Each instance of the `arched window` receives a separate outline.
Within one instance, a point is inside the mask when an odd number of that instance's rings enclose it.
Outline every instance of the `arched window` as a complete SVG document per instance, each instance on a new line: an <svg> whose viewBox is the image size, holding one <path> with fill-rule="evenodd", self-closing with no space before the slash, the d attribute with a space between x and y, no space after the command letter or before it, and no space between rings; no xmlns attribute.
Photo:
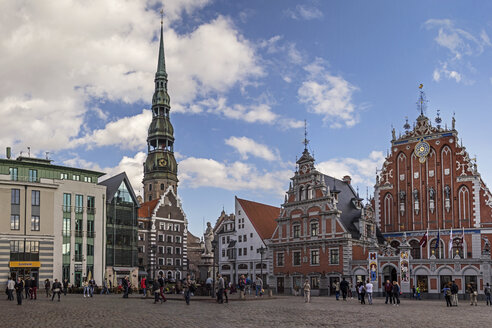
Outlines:
<svg viewBox="0 0 492 328"><path fill-rule="evenodd" d="M419 241L415 240L411 240L409 243L411 247L411 255L413 259L421 259L421 250L420 246Z"/></svg>
<svg viewBox="0 0 492 328"><path fill-rule="evenodd" d="M453 239L452 258L454 258L457 254L462 260L464 257L464 253L462 239L460 238L457 238Z"/></svg>
<svg viewBox="0 0 492 328"><path fill-rule="evenodd" d="M222 270L230 270L231 269L230 265L223 265L222 268Z"/></svg>
<svg viewBox="0 0 492 328"><path fill-rule="evenodd" d="M163 183L160 185L160 189L163 190L164 190L164 184Z"/></svg>
<svg viewBox="0 0 492 328"><path fill-rule="evenodd" d="M395 248L395 253L397 256L400 252L399 245L400 247L400 242L396 240L393 240L390 244L391 247Z"/></svg>
<svg viewBox="0 0 492 328"><path fill-rule="evenodd" d="M304 200L305 198L305 190L302 186L300 187L299 188L299 200Z"/></svg>
<svg viewBox="0 0 492 328"><path fill-rule="evenodd" d="M246 270L248 269L248 265L246 264L239 264L238 267L239 270Z"/></svg>
<svg viewBox="0 0 492 328"><path fill-rule="evenodd" d="M458 201L459 207L459 219L462 220L470 220L471 215L470 210L470 198L468 189L466 186L462 186L459 190L458 195L459 203Z"/></svg>
<svg viewBox="0 0 492 328"><path fill-rule="evenodd" d="M444 251L443 242L441 241L438 246L436 249L436 247L437 239L433 239L430 244L430 245L429 249L431 257L433 255L437 258L439 259L444 258Z"/></svg>
<svg viewBox="0 0 492 328"><path fill-rule="evenodd" d="M392 223L392 212L393 198L391 194L389 193L385 196L384 201L384 221L385 225L391 225Z"/></svg>
<svg viewBox="0 0 492 328"><path fill-rule="evenodd" d="M309 185L307 189L307 199L313 199L314 197L313 189L311 185Z"/></svg>

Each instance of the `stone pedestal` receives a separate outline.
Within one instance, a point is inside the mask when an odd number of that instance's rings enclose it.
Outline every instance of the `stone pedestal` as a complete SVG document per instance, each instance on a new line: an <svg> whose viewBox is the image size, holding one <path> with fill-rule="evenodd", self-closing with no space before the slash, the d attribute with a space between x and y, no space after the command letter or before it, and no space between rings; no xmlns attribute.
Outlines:
<svg viewBox="0 0 492 328"><path fill-rule="evenodd" d="M199 280L204 281L209 277L212 277L213 273L213 258L214 258L213 254L202 254L200 263L198 264L199 274L200 272ZM217 275L217 271L216 269L216 273Z"/></svg>

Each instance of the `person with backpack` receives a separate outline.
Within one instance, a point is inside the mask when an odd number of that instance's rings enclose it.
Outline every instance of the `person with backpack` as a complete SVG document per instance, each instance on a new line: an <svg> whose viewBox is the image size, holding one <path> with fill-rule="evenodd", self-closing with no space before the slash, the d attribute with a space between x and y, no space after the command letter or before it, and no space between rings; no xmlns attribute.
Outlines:
<svg viewBox="0 0 492 328"><path fill-rule="evenodd" d="M443 293L446 301L447 307L451 307L452 306L451 299L451 294L452 296L451 289L451 283L447 284L445 284L443 289L442 290Z"/></svg>
<svg viewBox="0 0 492 328"><path fill-rule="evenodd" d="M491 288L488 282L487 282L485 287L484 288L484 292L486 299L486 304L487 306L491 306L492 305L491 294Z"/></svg>
<svg viewBox="0 0 492 328"><path fill-rule="evenodd" d="M361 304L365 304L365 295L366 291L364 282L360 282L359 285L359 290L360 300Z"/></svg>
<svg viewBox="0 0 492 328"><path fill-rule="evenodd" d="M155 300L154 299L154 304L155 304L160 301L162 305L162 298L161 301L160 298L160 284L157 279L154 279L152 283L152 290L154 294Z"/></svg>

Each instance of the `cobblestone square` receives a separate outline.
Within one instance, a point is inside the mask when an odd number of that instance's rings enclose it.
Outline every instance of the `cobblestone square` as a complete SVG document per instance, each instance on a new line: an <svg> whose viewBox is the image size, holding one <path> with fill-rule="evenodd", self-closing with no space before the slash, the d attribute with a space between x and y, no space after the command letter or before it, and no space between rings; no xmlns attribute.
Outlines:
<svg viewBox="0 0 492 328"><path fill-rule="evenodd" d="M488 307L482 302L477 306L470 306L468 302L461 301L459 307L446 308L444 301L430 300L417 301L403 299L400 307L384 304L384 298L376 298L373 305L360 305L357 300L337 301L333 298L321 297L314 297L309 305L300 297L279 297L271 299L249 299L245 301L237 301L237 295L233 295L229 303L220 305L208 298L196 297L188 307L179 295L174 295L164 304L153 304L153 300L136 297L125 299L118 295L101 296L96 294L93 298L84 298L80 295L68 295L59 302L53 302L42 296L36 301L24 301L22 307L3 299L0 309L3 327L185 327L369 327L468 327L472 326L489 327L492 319L492 307Z"/></svg>

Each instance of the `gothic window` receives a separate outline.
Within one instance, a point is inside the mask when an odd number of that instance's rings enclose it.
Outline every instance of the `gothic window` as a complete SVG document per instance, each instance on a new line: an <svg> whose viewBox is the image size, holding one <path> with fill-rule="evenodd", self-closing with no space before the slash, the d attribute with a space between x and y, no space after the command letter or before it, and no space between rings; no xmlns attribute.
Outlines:
<svg viewBox="0 0 492 328"><path fill-rule="evenodd" d="M164 184L161 184L160 187L161 190L164 190Z"/></svg>
<svg viewBox="0 0 492 328"><path fill-rule="evenodd" d="M462 239L460 238L456 238L454 239L453 239L452 258L453 258L457 255L459 255L460 258L464 258L464 253Z"/></svg>
<svg viewBox="0 0 492 328"><path fill-rule="evenodd" d="M419 241L415 240L411 240L409 243L411 247L411 255L413 259L421 259L421 251Z"/></svg>
<svg viewBox="0 0 492 328"><path fill-rule="evenodd" d="M436 258L441 259L439 258L444 258L444 249L442 241L439 244L437 248L436 249L437 239L433 239L430 244L430 248L429 248L431 257L433 254Z"/></svg>
<svg viewBox="0 0 492 328"><path fill-rule="evenodd" d="M385 197L384 200L384 219L385 225L391 225L392 221L392 211L393 199L392 195L388 193Z"/></svg>
<svg viewBox="0 0 492 328"><path fill-rule="evenodd" d="M471 216L470 213L470 198L468 189L466 186L462 186L459 190L458 194L459 200L459 217L460 221L469 220Z"/></svg>

